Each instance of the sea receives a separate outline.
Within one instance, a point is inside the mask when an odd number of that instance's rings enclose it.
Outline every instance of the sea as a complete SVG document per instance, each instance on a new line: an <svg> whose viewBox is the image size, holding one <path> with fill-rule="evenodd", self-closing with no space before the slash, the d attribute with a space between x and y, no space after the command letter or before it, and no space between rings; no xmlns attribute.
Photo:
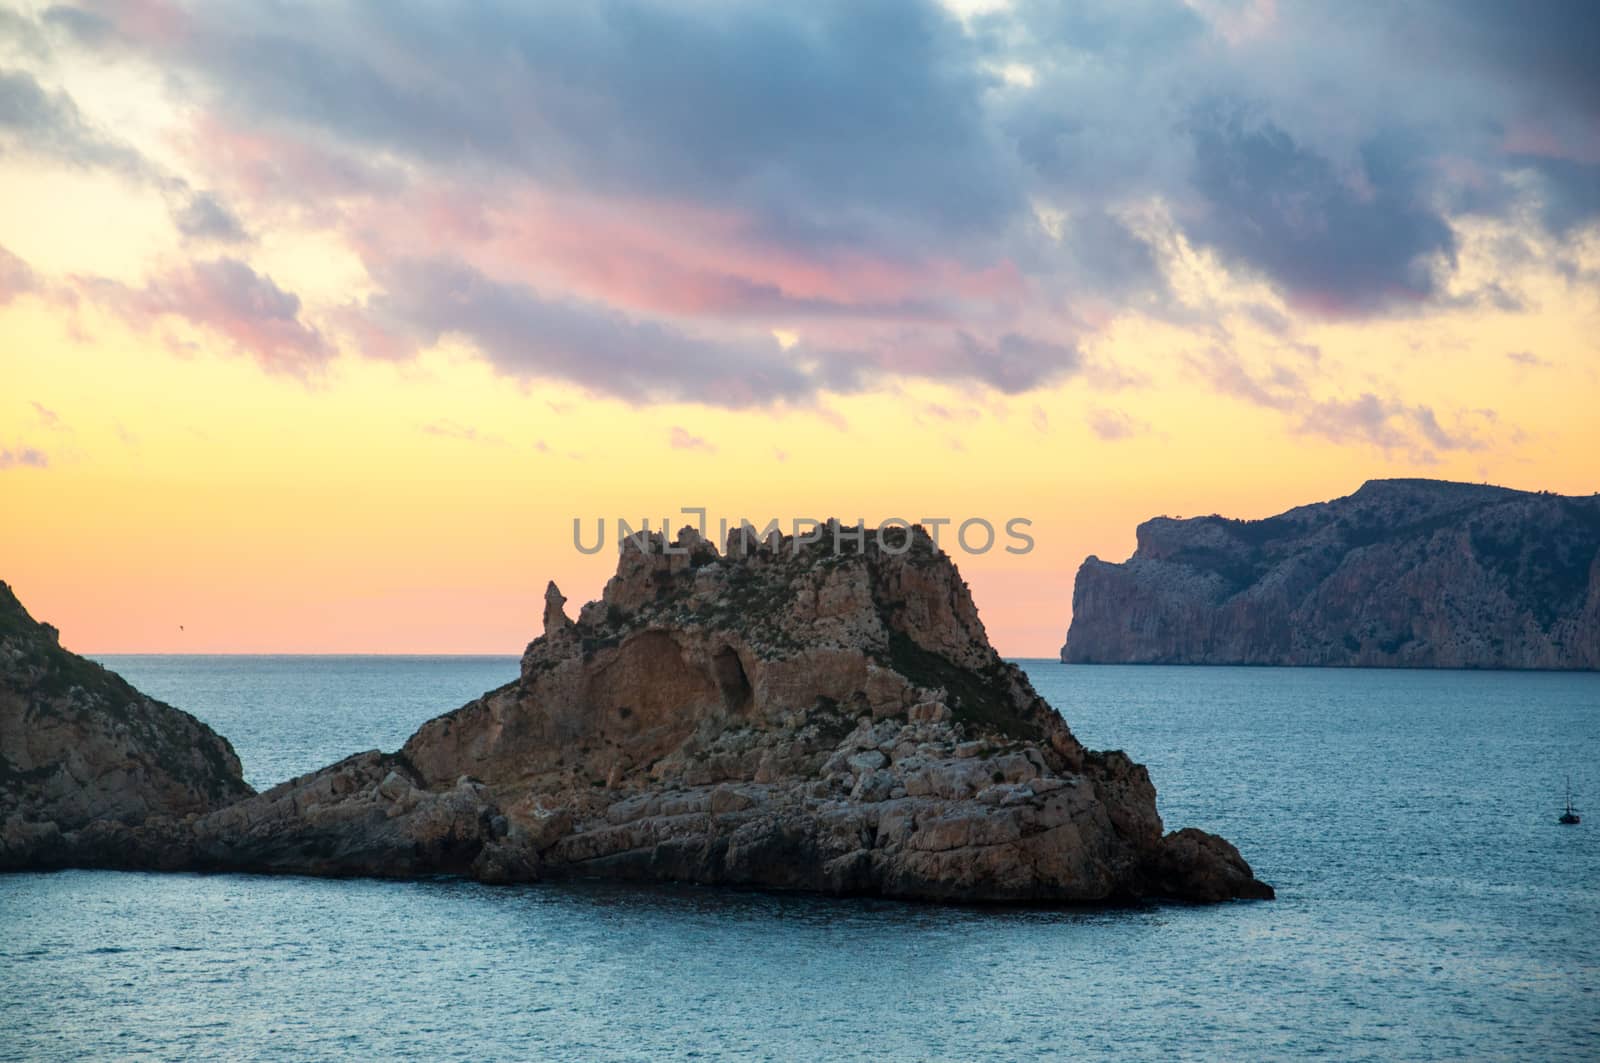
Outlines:
<svg viewBox="0 0 1600 1063"><path fill-rule="evenodd" d="M1600 674L1085 666L1019 661L1088 746L1121 748L1149 767L1168 828L1194 824L1230 838L1279 896L1275 902L1046 909L959 907L702 888L537 884L496 888L450 878L412 882L76 871L0 876L0 1059L128 1059L991 1060L1071 1059L1600 1060L1600 772ZM251 783L262 788L362 749L396 749L421 722L515 677L515 657L102 657L142 690L199 716L233 741ZM1557 825L1568 774L1580 805L1595 809L1581 826Z"/></svg>

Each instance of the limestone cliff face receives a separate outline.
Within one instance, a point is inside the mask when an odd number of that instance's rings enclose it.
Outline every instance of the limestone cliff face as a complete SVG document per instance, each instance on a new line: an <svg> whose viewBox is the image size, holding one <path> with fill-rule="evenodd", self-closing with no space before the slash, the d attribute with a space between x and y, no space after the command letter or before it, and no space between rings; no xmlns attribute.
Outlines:
<svg viewBox="0 0 1600 1063"><path fill-rule="evenodd" d="M1137 552L1122 565L1088 558L1078 572L1063 660L1076 663L1161 663L1579 669L1600 669L1600 496L1568 497L1488 486L1423 480L1371 480L1350 497L1304 506L1261 521L1237 521L1215 516L1183 520L1157 518L1139 526Z"/></svg>
<svg viewBox="0 0 1600 1063"><path fill-rule="evenodd" d="M658 535L625 551L602 597L571 617L553 584L544 597L544 634L526 648L519 679L425 725L396 754L366 753L198 816L146 825L127 841L131 862L163 867L396 876L457 872L496 882L570 878L683 881L958 901L1096 901L1159 895L1201 901L1272 896L1228 842L1193 829L1165 835L1147 772L1120 752L1088 752L1018 670L991 649L965 582L925 533L891 529L863 546L734 540L725 554L686 528L671 545Z"/></svg>
<svg viewBox="0 0 1600 1063"><path fill-rule="evenodd" d="M105 836L129 834L147 821L207 812L253 793L242 778L239 762L230 744L192 716L140 694L118 676L61 648L54 627L33 621L7 585L0 582L0 869L101 861L96 852ZM103 859L114 864L121 855L117 842Z"/></svg>

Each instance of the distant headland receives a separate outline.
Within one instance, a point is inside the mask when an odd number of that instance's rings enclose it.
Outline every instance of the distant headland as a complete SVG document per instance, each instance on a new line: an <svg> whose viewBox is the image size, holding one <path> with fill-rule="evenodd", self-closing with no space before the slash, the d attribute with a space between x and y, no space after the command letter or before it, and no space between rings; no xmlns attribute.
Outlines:
<svg viewBox="0 0 1600 1063"><path fill-rule="evenodd" d="M1090 556L1076 574L1071 625L1060 657L1068 663L1144 663L1516 669L1600 669L1600 496L1571 496L1425 479L1370 480L1349 497L1301 506L1262 520L1152 518L1139 526L1134 556L1119 565Z"/></svg>

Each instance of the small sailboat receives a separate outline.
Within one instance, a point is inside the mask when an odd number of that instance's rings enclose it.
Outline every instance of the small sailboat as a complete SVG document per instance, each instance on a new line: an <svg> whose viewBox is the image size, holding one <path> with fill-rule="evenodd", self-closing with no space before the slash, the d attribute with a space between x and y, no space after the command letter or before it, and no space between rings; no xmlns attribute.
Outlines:
<svg viewBox="0 0 1600 1063"><path fill-rule="evenodd" d="M1559 816L1559 823L1563 825L1575 825L1581 823L1581 818L1573 807L1571 799L1570 776L1566 777L1566 803L1564 812Z"/></svg>

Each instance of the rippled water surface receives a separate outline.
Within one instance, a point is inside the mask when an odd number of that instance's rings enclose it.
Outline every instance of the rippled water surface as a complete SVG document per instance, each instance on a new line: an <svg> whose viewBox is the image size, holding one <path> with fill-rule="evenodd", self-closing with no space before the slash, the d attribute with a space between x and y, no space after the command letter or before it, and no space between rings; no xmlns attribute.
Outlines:
<svg viewBox="0 0 1600 1063"><path fill-rule="evenodd" d="M1600 788L1600 675L1092 667L1024 662L1036 684L1091 746L1120 746L1150 767L1168 826L1191 824L1225 833L1280 892L1276 903L1079 911L984 910L684 889L541 886L492 888L451 880L409 883L87 872L0 876L0 1057L549 1058L973 1059L1051 1056L1387 1059L1431 1058L1600 1059L1600 806L1576 829L1555 826L1564 772L1583 795ZM127 658L106 659L139 687L197 714L234 740L252 783L264 786L363 748L396 748L420 722L514 676L513 658Z"/></svg>

